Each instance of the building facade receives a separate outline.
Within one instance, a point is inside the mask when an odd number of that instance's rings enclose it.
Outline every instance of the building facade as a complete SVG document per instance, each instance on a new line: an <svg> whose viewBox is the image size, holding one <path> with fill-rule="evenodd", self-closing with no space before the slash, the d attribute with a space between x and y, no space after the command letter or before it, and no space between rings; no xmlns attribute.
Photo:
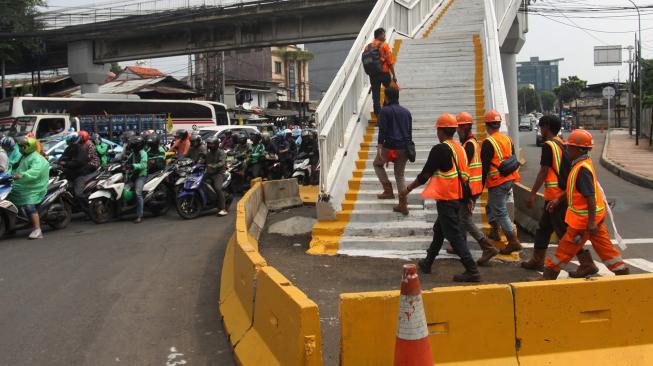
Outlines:
<svg viewBox="0 0 653 366"><path fill-rule="evenodd" d="M517 62L517 71L518 85L525 85L530 84L534 85L537 91L551 91L555 88L560 85L559 72L559 62L565 59L541 60L538 57L531 57L529 61Z"/></svg>
<svg viewBox="0 0 653 366"><path fill-rule="evenodd" d="M249 49L201 54L195 55L193 74L191 78L193 86L210 100L220 100L224 97L224 102L231 108L247 105L253 107L266 108L275 102L296 103L308 103L310 99L310 91L309 62L312 58L312 54L301 47L292 46ZM221 90L224 84L226 90Z"/></svg>

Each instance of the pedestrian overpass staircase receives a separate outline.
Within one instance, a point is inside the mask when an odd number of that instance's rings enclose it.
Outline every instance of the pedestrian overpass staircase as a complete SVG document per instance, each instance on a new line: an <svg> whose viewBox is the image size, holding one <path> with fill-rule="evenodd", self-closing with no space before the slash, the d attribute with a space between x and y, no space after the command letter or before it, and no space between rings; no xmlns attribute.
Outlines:
<svg viewBox="0 0 653 366"><path fill-rule="evenodd" d="M413 116L413 139L416 145L417 160L407 165L405 174L407 184L413 181L421 170L433 145L437 143L435 120L442 113L469 112L476 117L475 131L480 138L486 137L482 118L486 109L494 108L506 113L507 108L499 55L499 40L500 27L496 19L497 0L446 0L442 1L413 1L412 8L399 1L379 1L359 36L349 56L317 110L322 170L318 208L318 222L314 227L310 253L379 256L409 256L423 253L432 240L432 227L437 215L434 201L424 201L419 188L409 195L409 216L404 216L391 210L398 200L378 200L375 195L382 190L373 168L378 133L375 118L371 113L371 99L369 85L358 60L374 29L381 25L386 29L397 60L395 67L400 87L400 104L409 109ZM509 2L508 6L499 1L502 11L517 13L520 1ZM484 227L482 210L476 207L473 221ZM391 164L387 171L397 193ZM401 15L406 15L407 28Z"/></svg>

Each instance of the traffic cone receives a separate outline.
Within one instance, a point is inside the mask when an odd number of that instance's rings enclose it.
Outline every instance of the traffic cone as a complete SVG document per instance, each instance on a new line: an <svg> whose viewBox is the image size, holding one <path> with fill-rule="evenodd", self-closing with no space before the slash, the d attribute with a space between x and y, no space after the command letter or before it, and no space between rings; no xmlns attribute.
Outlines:
<svg viewBox="0 0 653 366"><path fill-rule="evenodd" d="M395 366L432 366L433 362L428 335L428 331L421 292L420 284L415 264L407 264L403 266L404 271L402 279L399 311L394 363Z"/></svg>

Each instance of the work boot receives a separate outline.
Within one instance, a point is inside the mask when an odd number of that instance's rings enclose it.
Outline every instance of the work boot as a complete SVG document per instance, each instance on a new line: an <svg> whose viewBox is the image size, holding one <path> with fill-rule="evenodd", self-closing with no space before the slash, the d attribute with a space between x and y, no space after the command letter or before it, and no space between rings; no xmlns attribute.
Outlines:
<svg viewBox="0 0 653 366"><path fill-rule="evenodd" d="M543 274L544 275L529 279L531 281L553 280L556 280L560 272L548 267L545 267L544 270Z"/></svg>
<svg viewBox="0 0 653 366"><path fill-rule="evenodd" d="M388 184L383 184L383 192L377 195L377 198L381 200L390 199L394 199L395 197L391 183L386 183Z"/></svg>
<svg viewBox="0 0 653 366"><path fill-rule="evenodd" d="M616 276L629 275L630 273L630 272L629 268L626 268L622 270L613 271L613 272Z"/></svg>
<svg viewBox="0 0 653 366"><path fill-rule="evenodd" d="M595 265L589 250L582 250L576 254L579 262L579 265L576 271L569 272L569 277L574 278L585 278L597 274L599 271L598 267Z"/></svg>
<svg viewBox="0 0 653 366"><path fill-rule="evenodd" d="M499 231L499 227L498 223L494 222L490 222L489 224L491 225L491 229L487 236L490 240L499 241L501 241L501 239Z"/></svg>
<svg viewBox="0 0 653 366"><path fill-rule="evenodd" d="M478 266L488 266L491 259L497 255L499 251L488 239L484 237L478 242L482 250L482 255L476 262Z"/></svg>
<svg viewBox="0 0 653 366"><path fill-rule="evenodd" d="M481 281L480 272L479 272L475 262L474 263L472 259L471 263L463 264L465 267L465 272L453 276L453 281L456 282L476 283Z"/></svg>
<svg viewBox="0 0 653 366"><path fill-rule="evenodd" d="M546 256L546 249L534 249L532 257L529 261L522 262L521 267L528 270L540 271L544 271L544 263Z"/></svg>
<svg viewBox="0 0 653 366"><path fill-rule="evenodd" d="M432 265L435 259L435 255L431 255L433 254L427 252L427 256L423 259L419 260L417 264L421 272L425 274L430 274Z"/></svg>
<svg viewBox="0 0 653 366"><path fill-rule="evenodd" d="M516 232L514 232L510 234L507 233L505 234L508 240L508 245L504 248L500 250L500 254L505 255L509 255L515 252L521 251L523 249L519 240L517 236Z"/></svg>
<svg viewBox="0 0 653 366"><path fill-rule="evenodd" d="M393 207L393 211L396 212L400 213L406 216L410 213L409 212L407 205L407 197L405 196L400 196L399 199L399 204Z"/></svg>

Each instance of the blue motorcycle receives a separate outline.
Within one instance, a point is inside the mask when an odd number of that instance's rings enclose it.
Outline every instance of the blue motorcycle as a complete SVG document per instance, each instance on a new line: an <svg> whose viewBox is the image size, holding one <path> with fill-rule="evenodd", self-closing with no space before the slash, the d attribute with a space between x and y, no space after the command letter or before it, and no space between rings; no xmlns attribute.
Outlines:
<svg viewBox="0 0 653 366"><path fill-rule="evenodd" d="M72 205L73 197L68 191L68 181L55 176L49 179L46 195L43 200L37 207L41 222L45 223L54 229L63 229L71 222L72 216ZM12 233L17 230L31 227L31 219L23 211L18 209L13 203L6 199L12 189L13 177L9 174L3 172L0 176L0 237L7 233Z"/></svg>
<svg viewBox="0 0 653 366"><path fill-rule="evenodd" d="M184 219L195 219L203 212L217 207L217 194L212 185L212 182L206 178L206 166L203 164L197 164L192 169L189 175L186 176L181 190L176 197L176 208L179 215ZM231 174L226 171L224 182L222 187L225 197L226 208L230 206L232 199L232 195L228 192L228 188L231 184Z"/></svg>

